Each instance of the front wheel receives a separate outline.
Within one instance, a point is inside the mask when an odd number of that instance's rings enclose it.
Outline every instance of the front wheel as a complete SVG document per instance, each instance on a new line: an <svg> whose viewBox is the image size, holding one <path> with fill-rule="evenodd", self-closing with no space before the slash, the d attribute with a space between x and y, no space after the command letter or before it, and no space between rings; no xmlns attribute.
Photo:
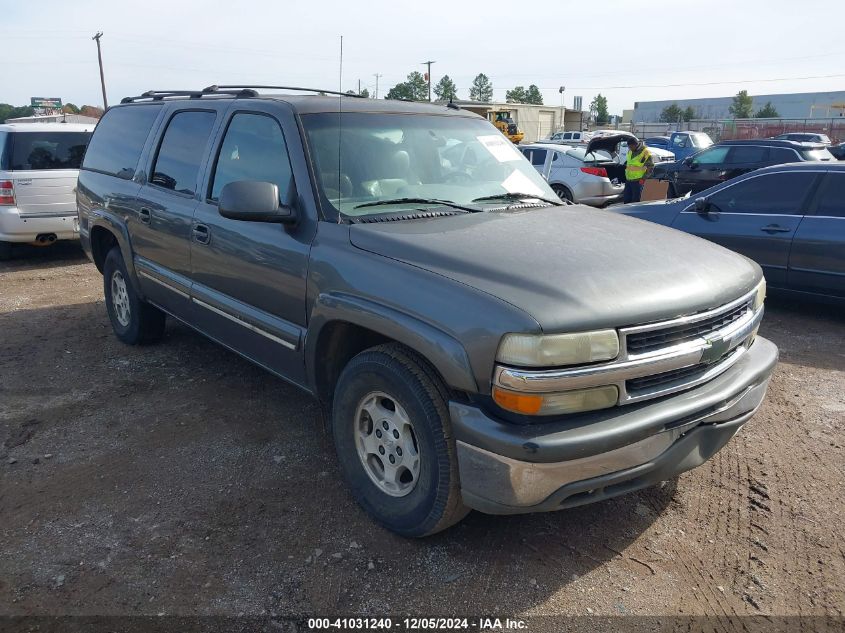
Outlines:
<svg viewBox="0 0 845 633"><path fill-rule="evenodd" d="M344 369L337 383L333 404L332 431L341 470L356 500L370 516L389 529L404 536L421 537L440 531L461 520L469 510L462 504L454 442L452 437L445 389L437 376L424 360L399 345L389 344L366 350L352 359Z"/></svg>
<svg viewBox="0 0 845 633"><path fill-rule="evenodd" d="M165 314L155 307L143 301L138 295L128 275L120 249L116 246L107 254L103 267L105 300L110 321L116 335L122 342L132 345L155 342L163 337L165 325Z"/></svg>

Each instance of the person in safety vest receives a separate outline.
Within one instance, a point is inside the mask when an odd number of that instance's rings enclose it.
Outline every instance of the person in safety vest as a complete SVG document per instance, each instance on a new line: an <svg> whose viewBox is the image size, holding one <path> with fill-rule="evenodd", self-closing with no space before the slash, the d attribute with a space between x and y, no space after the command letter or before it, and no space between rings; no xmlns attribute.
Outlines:
<svg viewBox="0 0 845 633"><path fill-rule="evenodd" d="M646 178L650 176L654 167L653 159L647 147L646 148L642 142L632 139L627 142L628 148L625 172L626 179L624 193L624 203L639 202L641 198L643 186Z"/></svg>

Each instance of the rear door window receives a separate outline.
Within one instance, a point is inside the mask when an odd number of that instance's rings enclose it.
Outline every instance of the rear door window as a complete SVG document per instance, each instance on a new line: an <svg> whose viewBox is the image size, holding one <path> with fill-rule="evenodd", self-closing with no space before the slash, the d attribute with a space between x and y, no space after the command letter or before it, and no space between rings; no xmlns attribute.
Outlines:
<svg viewBox="0 0 845 633"><path fill-rule="evenodd" d="M97 126L86 152L82 168L113 175L128 179L132 179L143 148L152 127L161 110L159 105L140 105L113 108L107 111Z"/></svg>
<svg viewBox="0 0 845 633"><path fill-rule="evenodd" d="M152 184L180 193L194 195L196 188L196 182L209 137L217 115L209 111L184 111L177 113L170 119L160 145L150 180Z"/></svg>
<svg viewBox="0 0 845 633"><path fill-rule="evenodd" d="M730 148L729 146L721 146L712 148L695 155L694 162L701 165L721 164L725 162Z"/></svg>
<svg viewBox="0 0 845 633"><path fill-rule="evenodd" d="M790 173L774 173L748 179L726 188L712 195L708 199L717 211L725 213L786 214L793 215L801 215L804 201L817 174L792 172Z"/></svg>
<svg viewBox="0 0 845 633"><path fill-rule="evenodd" d="M730 150L725 161L728 164L738 165L743 164L752 164L766 162L768 154L768 148L760 146L733 146Z"/></svg>
<svg viewBox="0 0 845 633"><path fill-rule="evenodd" d="M817 199L815 213L818 216L845 218L845 173L828 173L824 178L820 187Z"/></svg>
<svg viewBox="0 0 845 633"><path fill-rule="evenodd" d="M16 131L8 135L11 145L9 165L8 169L15 171L28 170L45 170L78 169L82 162L86 147L91 137L91 132L56 132L52 131L24 132Z"/></svg>
<svg viewBox="0 0 845 633"><path fill-rule="evenodd" d="M545 163L547 152L546 150L533 149L532 152L531 163L535 166L543 166Z"/></svg>

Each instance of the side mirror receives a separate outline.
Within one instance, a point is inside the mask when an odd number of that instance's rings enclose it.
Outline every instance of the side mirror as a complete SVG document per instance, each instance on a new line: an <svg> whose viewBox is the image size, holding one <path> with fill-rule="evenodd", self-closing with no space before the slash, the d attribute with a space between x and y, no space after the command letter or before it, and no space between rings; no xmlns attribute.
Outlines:
<svg viewBox="0 0 845 633"><path fill-rule="evenodd" d="M220 214L224 217L235 220L290 224L296 221L296 214L290 206L280 204L278 186L274 183L259 181L237 181L226 184L221 191L218 205Z"/></svg>
<svg viewBox="0 0 845 633"><path fill-rule="evenodd" d="M690 156L687 157L683 159L683 164L688 166L692 166L693 162L693 158Z"/></svg>
<svg viewBox="0 0 845 633"><path fill-rule="evenodd" d="M696 198L694 203L696 212L705 214L709 212L710 204L707 198L702 197Z"/></svg>

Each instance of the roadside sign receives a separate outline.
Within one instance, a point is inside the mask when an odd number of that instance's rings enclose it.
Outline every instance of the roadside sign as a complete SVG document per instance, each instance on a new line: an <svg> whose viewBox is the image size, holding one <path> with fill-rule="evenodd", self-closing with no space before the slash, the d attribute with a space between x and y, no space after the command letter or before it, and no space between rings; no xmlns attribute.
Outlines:
<svg viewBox="0 0 845 633"><path fill-rule="evenodd" d="M54 109L62 109L62 98L56 98L31 97L31 107L35 108Z"/></svg>

